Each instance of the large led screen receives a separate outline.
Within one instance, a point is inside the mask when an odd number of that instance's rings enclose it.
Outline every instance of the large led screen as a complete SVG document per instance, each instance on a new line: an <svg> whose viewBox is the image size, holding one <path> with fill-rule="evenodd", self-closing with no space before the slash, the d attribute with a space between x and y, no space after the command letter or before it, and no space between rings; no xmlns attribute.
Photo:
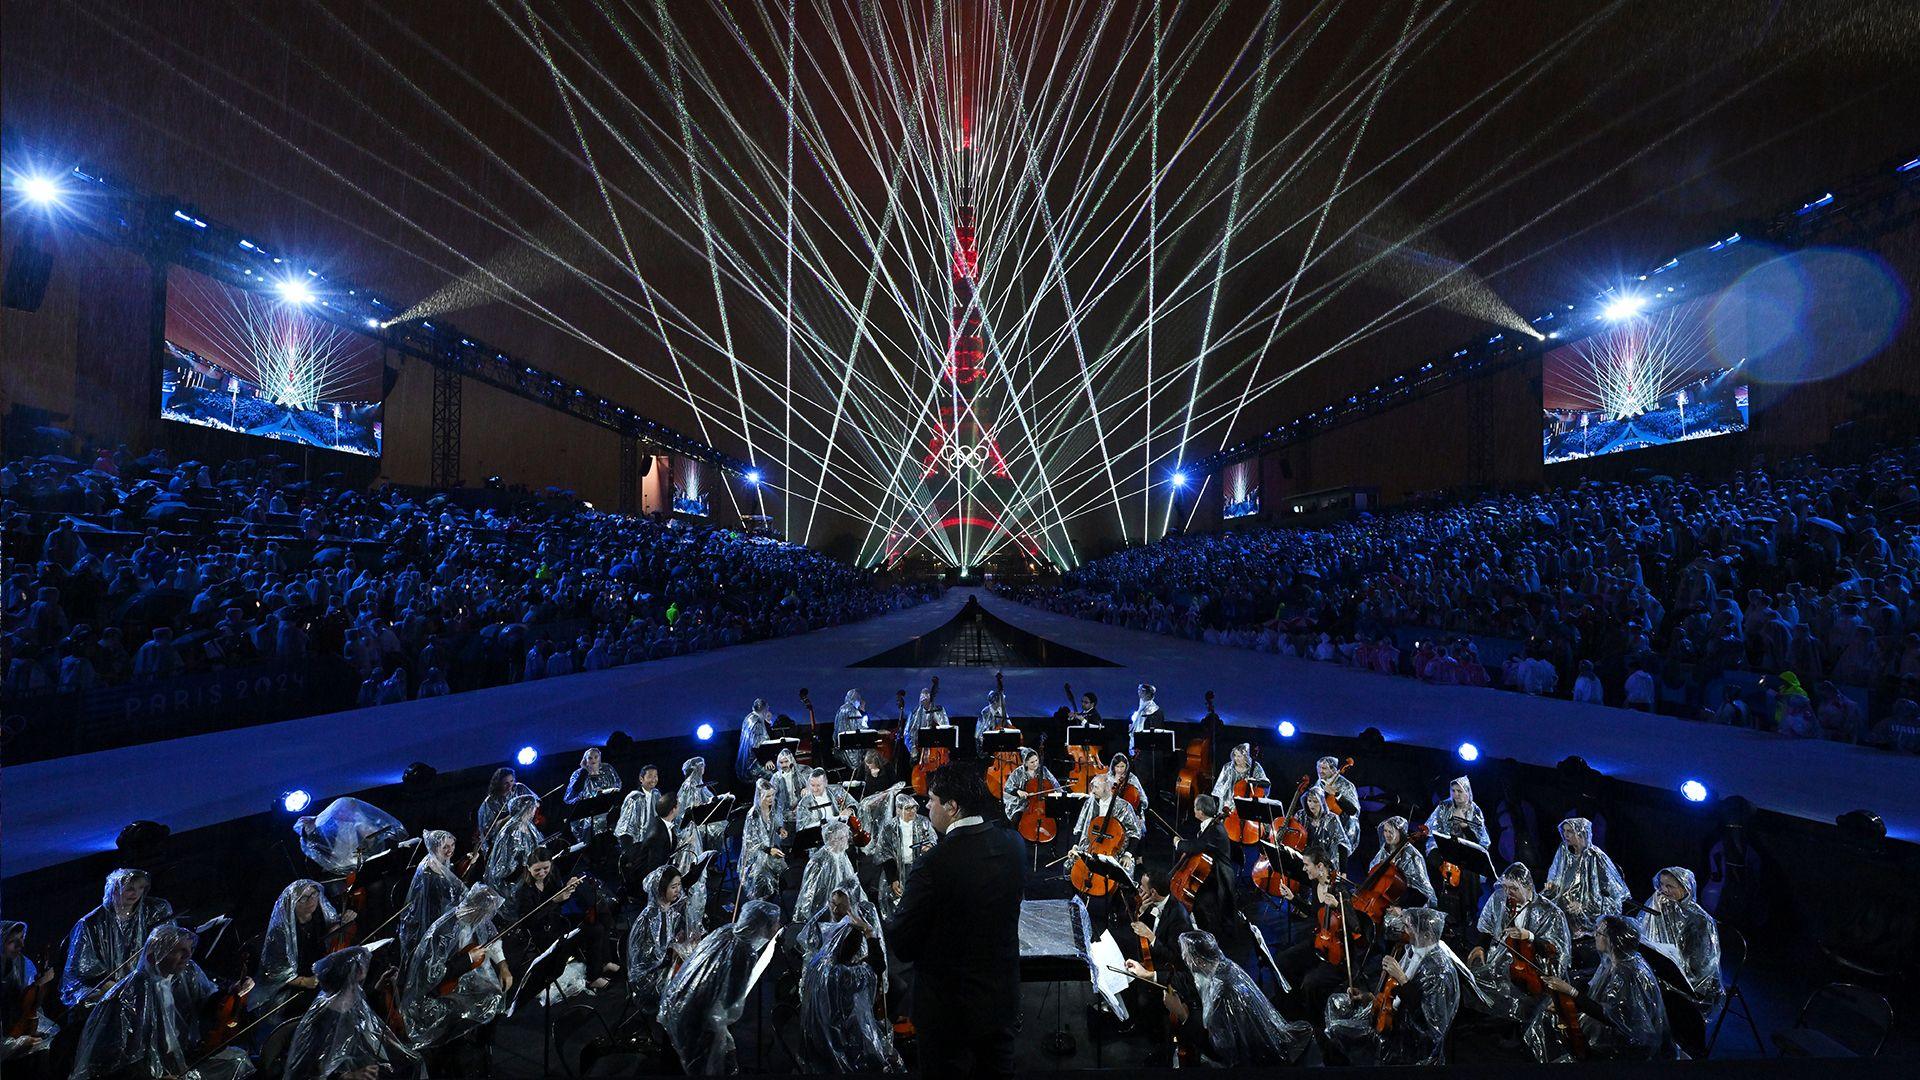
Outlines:
<svg viewBox="0 0 1920 1080"><path fill-rule="evenodd" d="M314 316L306 305L230 287L191 271L173 268L169 276L161 389L162 415L166 419L331 450L377 457L381 454L383 358L379 342Z"/></svg>
<svg viewBox="0 0 1920 1080"><path fill-rule="evenodd" d="M1259 459L1253 458L1231 464L1222 471L1222 518L1231 519L1253 516L1260 512L1260 484Z"/></svg>
<svg viewBox="0 0 1920 1080"><path fill-rule="evenodd" d="M1729 363L1714 354L1707 329L1704 304L1697 302L1650 313L1634 313L1587 337L1546 353L1543 368L1543 458L1551 464L1745 431L1749 420L1747 376L1738 359Z"/></svg>

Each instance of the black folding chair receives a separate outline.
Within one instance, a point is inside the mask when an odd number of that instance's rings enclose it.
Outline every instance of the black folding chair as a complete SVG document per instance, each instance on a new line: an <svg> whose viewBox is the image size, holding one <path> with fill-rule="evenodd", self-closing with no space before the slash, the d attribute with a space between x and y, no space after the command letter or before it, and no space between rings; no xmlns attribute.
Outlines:
<svg viewBox="0 0 1920 1080"><path fill-rule="evenodd" d="M1736 928L1720 923L1718 930L1720 937L1723 998L1706 1045L1706 1056L1711 1057L1721 1029L1729 1014L1737 1005L1741 1018L1748 1026L1759 1056L1766 1057L1767 1052L1749 1003L1740 987L1739 979L1748 957L1748 942Z"/></svg>
<svg viewBox="0 0 1920 1080"><path fill-rule="evenodd" d="M1833 982L1815 990L1804 1005L1791 1030L1774 1033L1773 1040L1783 1056L1832 1058L1845 1057L1876 1057L1881 1050L1893 1025L1893 1010L1886 998L1873 990L1851 983Z"/></svg>
<svg viewBox="0 0 1920 1080"><path fill-rule="evenodd" d="M262 1043L259 1059L258 1072L260 1076L270 1078L279 1076L284 1068L284 1060L294 1034L302 1017L294 1016L273 1028Z"/></svg>

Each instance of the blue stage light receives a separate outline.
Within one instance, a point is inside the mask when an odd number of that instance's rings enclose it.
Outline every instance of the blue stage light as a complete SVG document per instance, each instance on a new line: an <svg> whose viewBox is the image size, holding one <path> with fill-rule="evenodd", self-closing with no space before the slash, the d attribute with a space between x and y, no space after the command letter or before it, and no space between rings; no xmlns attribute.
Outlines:
<svg viewBox="0 0 1920 1080"><path fill-rule="evenodd" d="M1174 488L1178 489L1186 487L1189 481L1188 474L1184 470L1174 472L1170 479L1171 484Z"/></svg>
<svg viewBox="0 0 1920 1080"><path fill-rule="evenodd" d="M1457 749L1457 754L1464 762L1475 762L1481 754L1477 746L1471 742L1462 742Z"/></svg>
<svg viewBox="0 0 1920 1080"><path fill-rule="evenodd" d="M746 483L751 486L758 486L762 481L762 475L760 471L756 469L747 471L744 476Z"/></svg>
<svg viewBox="0 0 1920 1080"><path fill-rule="evenodd" d="M275 288L281 298L289 303L300 305L311 303L316 299L315 294L305 281L289 277L277 282Z"/></svg>
<svg viewBox="0 0 1920 1080"><path fill-rule="evenodd" d="M368 317L365 321L366 328L377 330L381 328L381 323L379 319L372 317Z"/></svg>
<svg viewBox="0 0 1920 1080"><path fill-rule="evenodd" d="M312 795L304 789L294 789L284 794L281 798L281 806L286 812L296 814L304 812L312 803Z"/></svg>
<svg viewBox="0 0 1920 1080"><path fill-rule="evenodd" d="M703 722L696 728L696 735L699 740L706 741L710 740L714 734L714 728L712 724Z"/></svg>
<svg viewBox="0 0 1920 1080"><path fill-rule="evenodd" d="M62 201L63 191L59 184L52 178L44 175L31 174L21 178L18 182L19 190L27 200L39 206L48 207L57 205Z"/></svg>
<svg viewBox="0 0 1920 1080"><path fill-rule="evenodd" d="M529 745L521 748L517 753L515 759L519 765L524 767L531 766L538 760L539 755L537 750Z"/></svg>
<svg viewBox="0 0 1920 1080"><path fill-rule="evenodd" d="M1620 295L1608 301L1602 310L1601 315L1605 320L1615 322L1626 320L1638 314L1646 307L1647 301L1645 297L1630 293Z"/></svg>
<svg viewBox="0 0 1920 1080"><path fill-rule="evenodd" d="M1706 785L1697 779L1688 779L1681 784L1680 789L1683 796L1687 801L1695 803L1704 802L1708 797L1709 791Z"/></svg>
<svg viewBox="0 0 1920 1080"><path fill-rule="evenodd" d="M1297 728L1293 722L1289 720L1282 720L1278 724L1276 729L1281 738L1291 738L1295 736L1297 732Z"/></svg>

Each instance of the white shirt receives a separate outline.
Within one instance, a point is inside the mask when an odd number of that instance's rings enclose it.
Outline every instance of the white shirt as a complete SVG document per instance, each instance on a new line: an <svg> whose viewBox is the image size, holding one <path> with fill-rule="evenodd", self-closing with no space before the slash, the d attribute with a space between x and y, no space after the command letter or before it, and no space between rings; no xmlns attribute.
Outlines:
<svg viewBox="0 0 1920 1080"><path fill-rule="evenodd" d="M913 840L914 831L913 826L914 822L903 818L896 819L900 836L900 848L903 867L910 866L915 854Z"/></svg>
<svg viewBox="0 0 1920 1080"><path fill-rule="evenodd" d="M956 820L949 825L947 832L950 833L955 830L975 825L983 824L984 820L983 816L977 815L973 815Z"/></svg>

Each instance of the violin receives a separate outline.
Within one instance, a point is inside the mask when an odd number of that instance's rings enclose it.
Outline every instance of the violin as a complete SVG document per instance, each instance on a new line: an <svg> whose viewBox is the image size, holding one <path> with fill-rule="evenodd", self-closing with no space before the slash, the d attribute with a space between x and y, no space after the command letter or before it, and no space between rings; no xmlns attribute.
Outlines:
<svg viewBox="0 0 1920 1080"><path fill-rule="evenodd" d="M1085 794L1089 792L1091 779L1108 771L1102 760L1103 749L1099 744L1087 745L1073 745L1069 747L1072 763L1068 781L1068 791ZM1070 683L1065 683L1064 690L1068 701L1066 715L1069 721L1077 723L1084 718L1084 714L1075 712L1075 700Z"/></svg>
<svg viewBox="0 0 1920 1080"><path fill-rule="evenodd" d="M1236 782L1232 787L1229 807L1223 821L1223 826L1230 839L1242 845L1258 843L1265 831L1262 823L1245 819L1238 813L1237 800L1243 798L1266 798L1270 786L1265 781L1257 781L1250 776ZM1249 749L1249 769L1257 758L1257 751Z"/></svg>
<svg viewBox="0 0 1920 1080"><path fill-rule="evenodd" d="M1206 726L1202 735L1188 740L1183 761L1176 778L1175 791L1178 799L1189 802L1202 791L1202 778L1212 773L1213 735L1220 722L1214 707L1214 691L1208 690L1205 694L1207 712L1204 718Z"/></svg>
<svg viewBox="0 0 1920 1080"><path fill-rule="evenodd" d="M39 1033L39 1019L44 989L60 975L60 969L54 966L55 946L50 943L44 951L36 979L24 989L18 1003L19 1011L13 1023L8 1026L5 1033L8 1038L21 1038L35 1036Z"/></svg>
<svg viewBox="0 0 1920 1080"><path fill-rule="evenodd" d="M1076 892L1084 896L1095 897L1105 896L1117 886L1112 879L1094 871L1081 852L1109 856L1120 856L1127 837L1121 823L1113 817L1103 815L1092 818L1069 872L1069 878Z"/></svg>
<svg viewBox="0 0 1920 1080"><path fill-rule="evenodd" d="M926 797L928 779L932 771L948 764L951 751L944 747L922 747L911 775L912 787L916 794ZM936 674L931 680L928 705L930 710L937 697L939 678ZM905 716L905 691L898 691L898 700L901 710L903 731Z"/></svg>

